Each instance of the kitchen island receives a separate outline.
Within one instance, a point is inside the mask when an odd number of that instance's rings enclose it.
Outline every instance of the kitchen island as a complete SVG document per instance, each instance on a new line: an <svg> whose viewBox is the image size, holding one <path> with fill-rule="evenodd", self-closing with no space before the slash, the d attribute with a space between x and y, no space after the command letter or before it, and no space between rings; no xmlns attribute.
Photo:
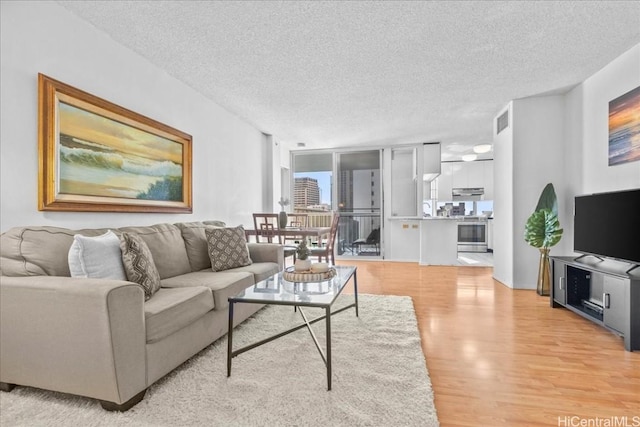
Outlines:
<svg viewBox="0 0 640 427"><path fill-rule="evenodd" d="M396 261L416 261L423 265L457 265L457 230L458 218L452 217L437 217L396 216L388 218L391 222L391 250L390 259Z"/></svg>
<svg viewBox="0 0 640 427"><path fill-rule="evenodd" d="M441 217L425 217L421 224L420 265L457 265L458 249L458 220L455 218Z"/></svg>

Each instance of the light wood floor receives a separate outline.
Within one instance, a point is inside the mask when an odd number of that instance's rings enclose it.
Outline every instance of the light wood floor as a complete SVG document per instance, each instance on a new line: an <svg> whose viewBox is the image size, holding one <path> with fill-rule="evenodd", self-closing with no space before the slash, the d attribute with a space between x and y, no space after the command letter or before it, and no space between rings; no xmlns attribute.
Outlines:
<svg viewBox="0 0 640 427"><path fill-rule="evenodd" d="M484 267L429 267L411 263L349 261L337 263L358 266L358 286L361 293L411 296L414 303L426 361L434 392L436 409L442 426L550 426L607 425L640 426L640 352L625 352L621 338L563 308L552 309L549 305L549 298L538 296L535 291L512 290L492 279L492 269ZM597 424L590 420L625 416L627 424Z"/></svg>

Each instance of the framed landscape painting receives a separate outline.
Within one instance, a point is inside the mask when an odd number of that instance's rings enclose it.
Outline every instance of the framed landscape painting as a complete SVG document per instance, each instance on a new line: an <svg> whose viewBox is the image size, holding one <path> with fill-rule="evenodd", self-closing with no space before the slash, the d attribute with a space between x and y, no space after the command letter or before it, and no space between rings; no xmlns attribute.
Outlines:
<svg viewBox="0 0 640 427"><path fill-rule="evenodd" d="M609 127L608 162L609 166L640 160L640 87L638 87L609 102Z"/></svg>
<svg viewBox="0 0 640 427"><path fill-rule="evenodd" d="M39 75L39 209L49 211L149 212L192 213L192 201L191 136L163 124L43 75Z"/></svg>

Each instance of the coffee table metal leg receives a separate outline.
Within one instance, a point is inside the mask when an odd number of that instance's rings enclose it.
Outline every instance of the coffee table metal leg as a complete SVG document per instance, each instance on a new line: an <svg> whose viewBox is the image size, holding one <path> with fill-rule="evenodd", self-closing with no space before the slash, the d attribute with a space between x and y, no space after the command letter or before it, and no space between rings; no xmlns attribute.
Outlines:
<svg viewBox="0 0 640 427"><path fill-rule="evenodd" d="M227 377L230 377L231 373L232 355L232 350L233 326L234 306L234 302L229 301L229 310L228 333L228 340L227 363Z"/></svg>
<svg viewBox="0 0 640 427"><path fill-rule="evenodd" d="M326 314L326 358L327 376L328 390L331 390L332 380L332 367L331 360L332 362L331 345L331 307L325 308Z"/></svg>
<svg viewBox="0 0 640 427"><path fill-rule="evenodd" d="M357 282L357 271L354 271L353 279L354 283L354 291L355 303L355 307L356 317L359 317L358 297Z"/></svg>

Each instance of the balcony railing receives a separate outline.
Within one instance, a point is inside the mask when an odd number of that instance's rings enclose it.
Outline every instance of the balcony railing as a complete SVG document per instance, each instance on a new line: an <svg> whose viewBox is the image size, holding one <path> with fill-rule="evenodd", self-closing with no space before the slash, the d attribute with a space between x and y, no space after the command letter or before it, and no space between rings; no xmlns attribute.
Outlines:
<svg viewBox="0 0 640 427"><path fill-rule="evenodd" d="M336 242L336 255L353 256L380 256L380 212L366 213L340 212L340 218ZM308 214L308 227L331 227L333 212L317 212L300 209L294 211ZM317 243L312 241L313 244Z"/></svg>
<svg viewBox="0 0 640 427"><path fill-rule="evenodd" d="M380 239L381 229L379 212L372 213L341 213L337 238L336 247L338 255L353 256L380 256Z"/></svg>

